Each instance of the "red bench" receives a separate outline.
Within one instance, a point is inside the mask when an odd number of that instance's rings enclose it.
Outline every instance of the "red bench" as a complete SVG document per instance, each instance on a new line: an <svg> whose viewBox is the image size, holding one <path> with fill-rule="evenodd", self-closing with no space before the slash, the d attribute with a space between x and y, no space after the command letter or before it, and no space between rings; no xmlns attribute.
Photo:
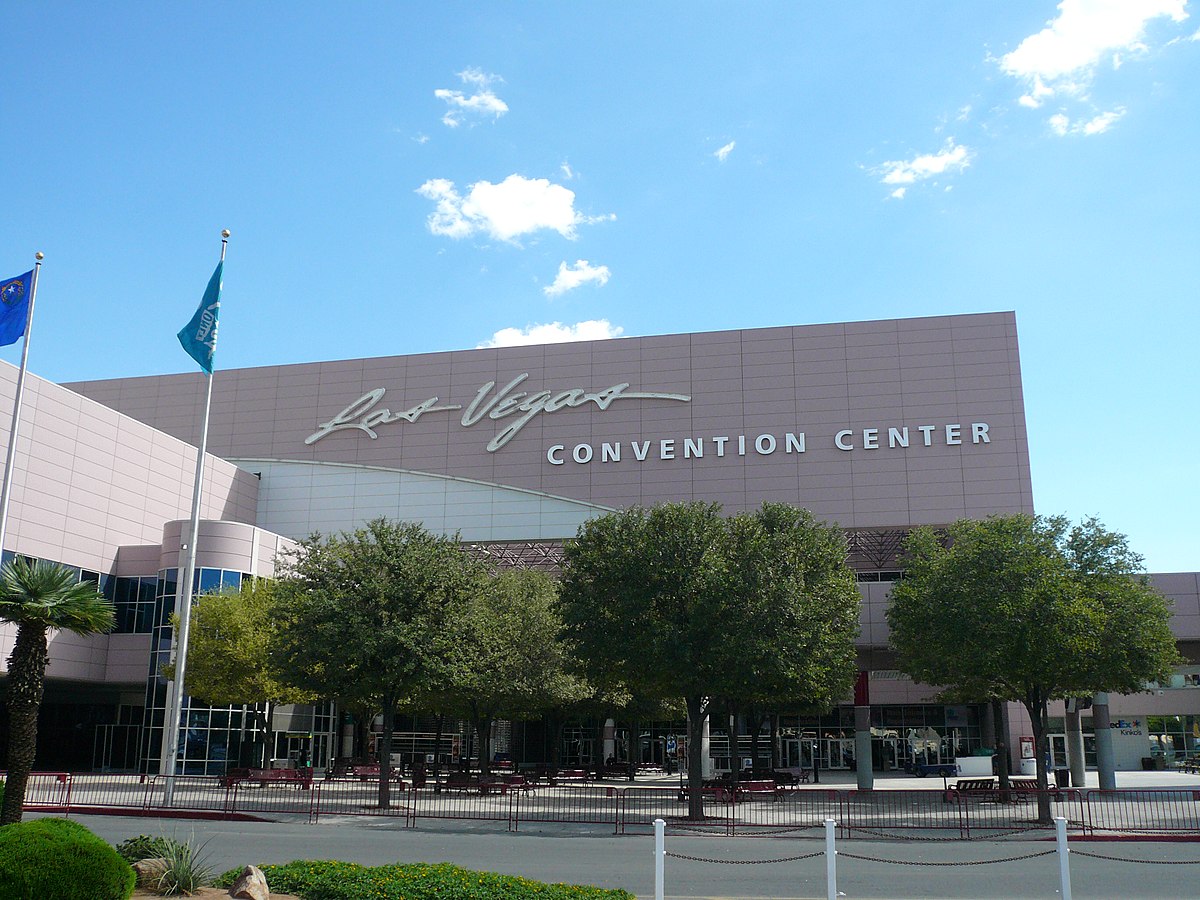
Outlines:
<svg viewBox="0 0 1200 900"><path fill-rule="evenodd" d="M265 787L270 784L287 785L293 785L306 791L312 786L313 775L311 767L302 769L232 769L223 777L222 782L226 787L231 787L237 784L256 784L261 787Z"/></svg>
<svg viewBox="0 0 1200 900"><path fill-rule="evenodd" d="M772 800L778 800L782 792L774 780L753 780L738 783L734 791L734 800L745 800L757 796L770 796ZM729 789L726 789L726 795L724 799L728 799Z"/></svg>

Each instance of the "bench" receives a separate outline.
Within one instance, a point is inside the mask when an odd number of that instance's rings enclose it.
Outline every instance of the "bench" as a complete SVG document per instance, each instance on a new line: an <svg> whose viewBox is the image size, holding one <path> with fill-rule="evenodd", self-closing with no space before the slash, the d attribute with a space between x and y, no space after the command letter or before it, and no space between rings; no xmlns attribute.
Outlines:
<svg viewBox="0 0 1200 900"><path fill-rule="evenodd" d="M261 787L265 787L270 784L287 785L292 785L305 790L310 789L313 778L312 768L302 769L232 769L222 778L222 782L225 787L231 787L238 784L256 784Z"/></svg>
<svg viewBox="0 0 1200 900"><path fill-rule="evenodd" d="M329 768L325 774L325 780L348 779L356 779L363 781L379 777L380 769L378 765L345 763L339 762Z"/></svg>
<svg viewBox="0 0 1200 900"><path fill-rule="evenodd" d="M995 796L996 790L996 781L993 777L986 778L959 778L955 784L949 786L943 796L944 802L950 802L956 798L965 798L973 796L977 797L988 798Z"/></svg>
<svg viewBox="0 0 1200 900"><path fill-rule="evenodd" d="M777 801L785 792L772 780L755 780L740 782L736 784L723 780L705 782L701 788L701 792L705 797L723 803L749 799L756 796L768 796ZM685 785L679 791L678 797L680 801L687 800L688 789Z"/></svg>
<svg viewBox="0 0 1200 900"><path fill-rule="evenodd" d="M950 786L945 795L947 801L953 798L956 794L960 797L972 796L1000 800L1000 786L994 778L960 778L956 784ZM1015 795L1017 799L1028 799L1031 795L1036 797L1038 790L1036 778L1010 778L1008 789L1009 795ZM1050 783L1046 791L1056 799L1061 799L1060 791L1056 784Z"/></svg>
<svg viewBox="0 0 1200 900"><path fill-rule="evenodd" d="M782 790L774 780L752 780L738 783L734 791L733 800L745 800L755 796L770 796L773 801L777 801L782 794ZM728 799L729 789L726 789L726 799Z"/></svg>
<svg viewBox="0 0 1200 900"><path fill-rule="evenodd" d="M476 774L461 772L450 772L445 785L446 790L456 790L460 792L476 792L480 794L499 793L507 793L509 785L494 778L482 778Z"/></svg>
<svg viewBox="0 0 1200 900"><path fill-rule="evenodd" d="M514 790L518 789L527 794L538 786L525 776L520 774L505 774L500 776L501 783Z"/></svg>
<svg viewBox="0 0 1200 900"><path fill-rule="evenodd" d="M589 777L587 771L580 769L568 769L558 771L552 775L548 776L548 783L553 786L560 782L571 782L586 783Z"/></svg>

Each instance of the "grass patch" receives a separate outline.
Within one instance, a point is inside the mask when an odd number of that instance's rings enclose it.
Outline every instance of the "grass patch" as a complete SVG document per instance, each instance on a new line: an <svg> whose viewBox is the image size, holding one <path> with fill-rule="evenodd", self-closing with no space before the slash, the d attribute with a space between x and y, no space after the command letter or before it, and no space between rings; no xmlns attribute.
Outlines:
<svg viewBox="0 0 1200 900"><path fill-rule="evenodd" d="M337 861L297 861L283 865L266 865L261 867L272 891L294 894L306 900L431 900L524 900L529 897L544 900L634 900L633 895L626 891L560 884L549 884L514 876L467 870L449 863L427 863L393 864L373 867ZM222 875L217 882L219 886L230 887L241 870L233 870Z"/></svg>

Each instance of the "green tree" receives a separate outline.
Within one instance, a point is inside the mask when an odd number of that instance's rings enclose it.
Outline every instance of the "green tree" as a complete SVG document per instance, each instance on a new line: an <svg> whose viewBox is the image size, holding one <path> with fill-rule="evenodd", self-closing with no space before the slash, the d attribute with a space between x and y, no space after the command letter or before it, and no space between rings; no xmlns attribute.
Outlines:
<svg viewBox="0 0 1200 900"><path fill-rule="evenodd" d="M561 639L562 624L557 607L556 583L544 573L530 570L509 570L490 576L478 593L467 601L449 625L452 638L441 678L441 709L460 712L471 722L478 736L481 768L487 774L491 756L490 730L496 718L524 719L587 697L591 691L583 679L569 672L567 650Z"/></svg>
<svg viewBox="0 0 1200 900"><path fill-rule="evenodd" d="M745 699L760 677L771 696L837 695L856 632L858 594L845 569L845 540L836 530L815 524L808 515L770 504L751 516L724 521L716 504L682 503L630 509L590 520L567 546L562 598L565 629L591 680L602 686L624 686L634 695L650 698L684 698L689 721L688 766L691 817L703 815L701 737L712 699ZM836 564L804 561L809 553L827 554Z"/></svg>
<svg viewBox="0 0 1200 900"><path fill-rule="evenodd" d="M1098 692L1133 693L1145 689L1147 682L1165 679L1180 660L1169 624L1169 603L1140 576L1142 561L1123 536L1106 530L1094 518L1072 527L1065 518L1015 515L956 521L943 540L929 528L916 529L908 538L905 577L893 588L887 617L900 668L918 681L946 687L946 696L1004 700L1023 703L1035 733L1038 788L1047 788L1048 701ZM1043 792L1038 817L1049 822L1049 800Z"/></svg>
<svg viewBox="0 0 1200 900"><path fill-rule="evenodd" d="M10 725L6 786L0 816L0 826L21 821L23 800L36 749L38 714L43 694L45 670L48 662L48 631L65 630L82 635L109 632L115 624L115 609L90 582L79 582L77 573L58 565L17 557L0 570L0 619L17 625L14 648L8 660L7 701Z"/></svg>
<svg viewBox="0 0 1200 900"><path fill-rule="evenodd" d="M727 601L719 616L726 640L716 651L723 672L721 695L733 723L744 717L750 730L752 756L756 761L761 727L771 710L786 707L830 708L851 690L857 670L855 640L859 630L858 611L861 598L852 572L846 565L846 540L840 528L818 524L809 511L779 503L769 503L757 510L727 519L724 552L727 557L723 593ZM731 756L737 756L737 728L731 728Z"/></svg>
<svg viewBox="0 0 1200 900"><path fill-rule="evenodd" d="M319 699L317 692L298 689L285 681L269 651L272 636L278 624L272 610L275 604L275 581L263 578L245 578L239 587L201 595L195 603L190 624L186 692L211 705L263 704L266 708L257 719L264 737L259 744L259 763L264 762L270 739L270 706L281 703L309 703ZM164 677L174 678L174 665L163 668ZM172 622L177 626L177 613Z"/></svg>
<svg viewBox="0 0 1200 900"><path fill-rule="evenodd" d="M279 623L270 646L284 681L298 688L329 697L353 709L383 711L383 730L380 753L379 807L390 807L390 759L396 704L420 693L426 681L439 679L449 647L448 624L480 589L482 569L459 546L454 538L433 534L418 525L378 519L353 532L326 539L316 536L305 540L287 563L276 589L275 614Z"/></svg>

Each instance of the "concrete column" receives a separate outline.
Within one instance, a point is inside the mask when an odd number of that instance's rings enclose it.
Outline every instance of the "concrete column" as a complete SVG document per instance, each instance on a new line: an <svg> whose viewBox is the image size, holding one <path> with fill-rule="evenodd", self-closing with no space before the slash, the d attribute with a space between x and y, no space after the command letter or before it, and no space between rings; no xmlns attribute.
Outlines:
<svg viewBox="0 0 1200 900"><path fill-rule="evenodd" d="M859 670L854 692L855 710L855 753L857 784L859 790L873 790L873 759L870 725L869 686L869 671Z"/></svg>
<svg viewBox="0 0 1200 900"><path fill-rule="evenodd" d="M1081 723L1081 716L1078 706L1079 701L1075 698L1071 698L1066 701L1065 728L1067 758L1072 786L1079 788L1086 787L1085 772L1084 745Z"/></svg>
<svg viewBox="0 0 1200 900"><path fill-rule="evenodd" d="M855 751L857 786L859 790L872 790L874 777L873 772L873 763L872 744L870 726L870 706L855 706Z"/></svg>
<svg viewBox="0 0 1200 900"><path fill-rule="evenodd" d="M602 736L602 760L606 762L610 758L615 756L615 719L609 718L604 721Z"/></svg>
<svg viewBox="0 0 1200 900"><path fill-rule="evenodd" d="M1111 790L1116 789L1115 770L1115 757L1112 743L1111 724L1107 693L1096 693L1093 699L1093 723L1096 745L1100 789Z"/></svg>
<svg viewBox="0 0 1200 900"><path fill-rule="evenodd" d="M703 726L701 736L701 748L702 770L703 777L707 779L713 778L715 774L711 755L710 732L711 715L704 717Z"/></svg>

